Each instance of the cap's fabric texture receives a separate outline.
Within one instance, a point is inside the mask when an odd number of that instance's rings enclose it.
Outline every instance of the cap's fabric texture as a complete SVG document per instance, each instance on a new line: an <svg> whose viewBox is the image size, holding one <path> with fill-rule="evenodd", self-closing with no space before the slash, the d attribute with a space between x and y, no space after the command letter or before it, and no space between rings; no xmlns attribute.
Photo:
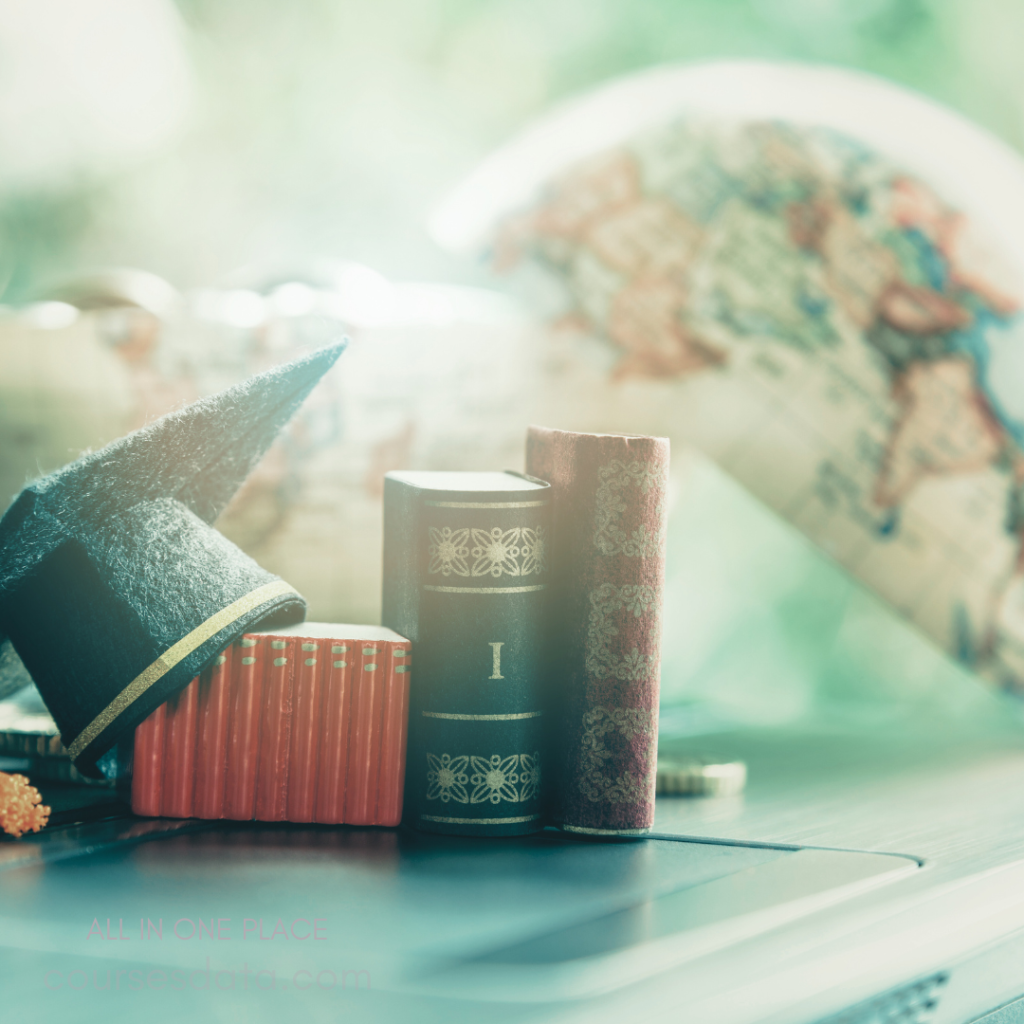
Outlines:
<svg viewBox="0 0 1024 1024"><path fill-rule="evenodd" d="M210 526L284 425L344 348L338 343L168 415L28 486L0 521L0 639L7 635L36 683L78 768L89 771L99 756L196 675L225 646L260 623L294 623L304 618L305 602L291 587L266 571Z"/></svg>

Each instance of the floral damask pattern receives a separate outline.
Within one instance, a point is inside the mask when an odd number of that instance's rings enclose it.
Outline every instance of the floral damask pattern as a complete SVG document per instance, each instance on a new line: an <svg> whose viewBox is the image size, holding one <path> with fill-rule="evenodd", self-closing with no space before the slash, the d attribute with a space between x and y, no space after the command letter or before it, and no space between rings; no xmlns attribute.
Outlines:
<svg viewBox="0 0 1024 1024"><path fill-rule="evenodd" d="M475 577L528 576L543 573L547 568L547 540L545 528L539 526L504 529L496 527L491 529L435 527L429 527L428 562L428 574L439 574L443 576Z"/></svg>
<svg viewBox="0 0 1024 1024"><path fill-rule="evenodd" d="M447 578L453 574L464 577L471 575L468 559L470 553L468 543L470 530L466 528L455 530L447 527L441 528L430 527L429 532L429 545L428 550L429 558L428 573L433 574L439 573Z"/></svg>
<svg viewBox="0 0 1024 1024"><path fill-rule="evenodd" d="M541 775L539 751L532 754L502 756L497 754L486 757L467 755L456 756L427 754L428 769L426 799L465 804L523 802L535 799L539 793Z"/></svg>
<svg viewBox="0 0 1024 1024"><path fill-rule="evenodd" d="M519 781L517 769L519 759L516 754L503 759L500 755L493 755L488 759L476 756L470 757L474 773L469 780L474 788L470 795L470 803L486 802L497 804L504 800L510 802L518 802L520 798L516 786Z"/></svg>
<svg viewBox="0 0 1024 1024"><path fill-rule="evenodd" d="M547 569L547 538L545 528L539 526L534 529L526 527L522 528L522 575L539 574Z"/></svg>
<svg viewBox="0 0 1024 1024"><path fill-rule="evenodd" d="M627 463L620 460L614 460L598 470L599 483L596 498L594 543L601 553L607 555L623 554L628 557L650 558L660 552L664 542L664 510L658 506L658 528L653 531L645 524L628 534L621 528L620 520L627 507L624 491L630 487L637 487L645 494L653 488L660 491L664 486L664 469L660 464L644 462L637 460Z"/></svg>
<svg viewBox="0 0 1024 1024"><path fill-rule="evenodd" d="M520 800L525 801L536 798L540 793L541 777L540 753L535 751L532 755L524 754L520 755L520 770L519 774L521 787L520 794Z"/></svg>
<svg viewBox="0 0 1024 1024"><path fill-rule="evenodd" d="M466 770L469 760L467 756L452 758L447 754L443 754L439 757L428 753L427 792L427 799L439 799L445 803L453 800L458 803L468 803L469 797L466 787L469 780Z"/></svg>
<svg viewBox="0 0 1024 1024"><path fill-rule="evenodd" d="M605 801L611 803L643 803L652 799L656 753L656 727L655 712L640 708L609 708L597 706L584 713L581 746L579 786L584 797L593 802ZM608 762L617 758L616 753L606 747L606 738L617 731L631 744L639 738L644 742L643 770L639 773L628 770L613 775L608 769Z"/></svg>
<svg viewBox="0 0 1024 1024"><path fill-rule="evenodd" d="M514 528L506 530L496 527L488 531L477 529L471 530L473 545L471 553L473 557L472 573L474 577L488 575L496 578L505 574L517 577L522 574L519 559L521 551L518 541L521 535L521 528Z"/></svg>
<svg viewBox="0 0 1024 1024"><path fill-rule="evenodd" d="M657 667L658 653L643 655L637 646L620 658L614 653L614 641L619 635L619 629L615 622L615 613L623 611L638 618L657 608L655 588L647 585L628 585L619 587L606 582L589 594L591 607L585 649L585 661L587 672L601 679L610 678L633 681L648 678ZM653 651L658 651L658 621L656 615L651 625Z"/></svg>

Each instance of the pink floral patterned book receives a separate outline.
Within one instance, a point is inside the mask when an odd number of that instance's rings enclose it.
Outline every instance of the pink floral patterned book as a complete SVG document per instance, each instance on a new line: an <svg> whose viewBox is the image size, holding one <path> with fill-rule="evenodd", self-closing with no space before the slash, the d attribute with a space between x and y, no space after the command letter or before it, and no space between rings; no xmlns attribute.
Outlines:
<svg viewBox="0 0 1024 1024"><path fill-rule="evenodd" d="M585 834L627 835L648 832L653 824L656 771L661 609L664 585L666 488L669 460L668 439L642 436L583 434L531 426L527 442L527 473L551 483L553 516L551 604L554 615L548 667L553 708L549 720L558 724L548 737L554 778L551 792L553 821L564 829Z"/></svg>

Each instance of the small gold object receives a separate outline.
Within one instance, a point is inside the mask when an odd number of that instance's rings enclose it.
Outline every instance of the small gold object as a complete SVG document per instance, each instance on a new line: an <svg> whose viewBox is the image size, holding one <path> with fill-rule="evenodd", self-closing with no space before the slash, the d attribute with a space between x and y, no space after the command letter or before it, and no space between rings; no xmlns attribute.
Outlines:
<svg viewBox="0 0 1024 1024"><path fill-rule="evenodd" d="M684 756L658 759L656 793L660 796L732 796L741 793L745 786L747 775L746 762L703 754L693 754Z"/></svg>

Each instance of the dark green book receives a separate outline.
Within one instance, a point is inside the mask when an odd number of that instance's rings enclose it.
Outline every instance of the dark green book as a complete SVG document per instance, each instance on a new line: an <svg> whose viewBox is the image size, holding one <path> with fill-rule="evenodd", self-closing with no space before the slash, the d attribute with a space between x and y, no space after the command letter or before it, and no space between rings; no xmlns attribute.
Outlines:
<svg viewBox="0 0 1024 1024"><path fill-rule="evenodd" d="M543 654L550 526L550 488L545 482L513 473L407 472L388 473L385 483L383 623L413 641L414 672L412 676L404 820L426 831L471 835L516 835L538 830L543 826L541 793Z"/></svg>

